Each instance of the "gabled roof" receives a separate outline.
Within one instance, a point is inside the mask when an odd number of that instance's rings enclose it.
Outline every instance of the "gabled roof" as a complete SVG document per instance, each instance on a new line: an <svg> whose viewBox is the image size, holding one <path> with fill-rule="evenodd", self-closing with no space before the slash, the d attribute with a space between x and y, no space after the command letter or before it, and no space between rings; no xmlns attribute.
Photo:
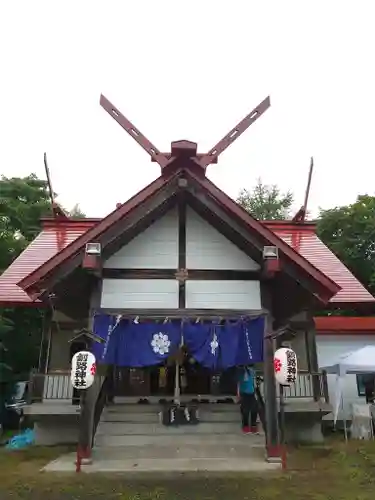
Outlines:
<svg viewBox="0 0 375 500"><path fill-rule="evenodd" d="M73 219L61 221L53 220L43 220L43 231L0 277L0 305L20 304L27 305L39 304L34 302L25 291L37 281L82 249L87 242L95 240L119 220L125 217L136 207L159 191L168 183L168 179L159 178L103 219ZM208 194L224 207L228 212L245 226L261 235L269 244L278 246L282 254L286 256L321 283L325 283L332 297L330 302L338 304L375 303L375 299L371 295L329 249L321 241L315 234L315 225L311 223L293 223L284 221L258 222L206 178L193 178Z"/></svg>
<svg viewBox="0 0 375 500"><path fill-rule="evenodd" d="M84 233L96 223L92 219L76 220L72 219L56 220L52 219L46 220L42 222L43 228L41 232L32 242L4 272L0 277L0 306L19 305L40 305L39 301L33 301L22 288L17 285L19 281L23 279L41 266Z"/></svg>
<svg viewBox="0 0 375 500"><path fill-rule="evenodd" d="M260 237L264 245L274 245L278 247L280 256L288 262L293 264L314 283L314 292L322 301L327 301L339 291L340 286L338 285L281 239L264 224L255 219L209 180L205 177L200 176L190 170L182 172L184 177L188 180L188 190L192 184L194 196L197 189L212 199L229 214L232 219L239 221L241 225L254 232ZM94 241L100 241L108 231L112 230L115 225L143 203L154 196L167 186L178 185L178 179L182 173L178 171L173 176L167 177L162 176L121 206L51 258L44 264L20 281L18 285L30 294L32 288L34 292L47 276L51 276L59 267L84 250L86 243ZM42 284L38 289L44 289Z"/></svg>
<svg viewBox="0 0 375 500"><path fill-rule="evenodd" d="M335 296L329 301L336 304L343 304L375 303L375 299L360 282L339 259L319 238L316 233L316 224L312 222L308 223L292 223L289 221L267 221L267 226L300 254L306 258L312 264L338 284L341 288Z"/></svg>

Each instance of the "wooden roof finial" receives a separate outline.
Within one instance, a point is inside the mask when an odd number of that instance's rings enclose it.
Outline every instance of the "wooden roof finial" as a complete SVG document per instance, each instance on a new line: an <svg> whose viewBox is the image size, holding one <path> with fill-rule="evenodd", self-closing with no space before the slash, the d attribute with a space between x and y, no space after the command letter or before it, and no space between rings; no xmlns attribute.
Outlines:
<svg viewBox="0 0 375 500"><path fill-rule="evenodd" d="M44 162L45 170L50 198L51 203L51 207L53 215L56 219L60 219L62 218L67 219L68 217L66 213L58 203L56 203L55 198L54 192L52 188L52 184L51 180L50 173L47 161L47 155L45 151L44 156Z"/></svg>
<svg viewBox="0 0 375 500"><path fill-rule="evenodd" d="M175 171L190 168L204 177L207 165L216 163L220 154L224 152L236 139L270 107L270 97L266 98L255 108L212 148L205 154L197 154L197 143L186 140L175 141L171 143L171 153L162 153L113 105L107 98L101 95L100 100L101 105L122 127L151 157L151 161L157 162L160 165L163 176L167 176Z"/></svg>

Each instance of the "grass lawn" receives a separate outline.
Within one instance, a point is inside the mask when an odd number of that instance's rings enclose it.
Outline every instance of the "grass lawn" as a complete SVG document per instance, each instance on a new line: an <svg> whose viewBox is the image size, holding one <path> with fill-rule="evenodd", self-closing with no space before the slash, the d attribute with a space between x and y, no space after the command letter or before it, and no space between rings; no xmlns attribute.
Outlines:
<svg viewBox="0 0 375 500"><path fill-rule="evenodd" d="M334 441L321 448L300 448L289 451L289 471L264 475L236 474L209 476L202 474L176 475L172 477L154 476L134 476L99 474L65 474L39 473L40 468L49 461L67 450L62 448L34 448L26 451L8 452L0 449L0 499L57 500L101 499L106 500L150 500L154 499L173 500L217 500L267 500L271 499L296 500L373 500L375 496L375 444L371 442L352 442L347 445L342 442Z"/></svg>

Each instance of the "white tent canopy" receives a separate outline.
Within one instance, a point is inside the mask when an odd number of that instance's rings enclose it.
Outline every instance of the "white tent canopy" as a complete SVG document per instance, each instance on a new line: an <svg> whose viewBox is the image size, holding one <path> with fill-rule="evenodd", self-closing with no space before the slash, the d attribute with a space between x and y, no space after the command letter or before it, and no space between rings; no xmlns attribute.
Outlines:
<svg viewBox="0 0 375 500"><path fill-rule="evenodd" d="M375 345L369 345L340 357L331 364L319 367L329 374L337 374L336 387L336 398L334 410L334 422L336 425L340 406L344 407L343 396L343 389L344 379L346 374L358 374L375 373ZM344 424L345 436L347 439L346 422L344 417Z"/></svg>
<svg viewBox="0 0 375 500"><path fill-rule="evenodd" d="M326 366L321 366L320 368L330 374L343 375L347 373L351 374L370 373L375 373L375 345L369 345L340 357L331 364Z"/></svg>

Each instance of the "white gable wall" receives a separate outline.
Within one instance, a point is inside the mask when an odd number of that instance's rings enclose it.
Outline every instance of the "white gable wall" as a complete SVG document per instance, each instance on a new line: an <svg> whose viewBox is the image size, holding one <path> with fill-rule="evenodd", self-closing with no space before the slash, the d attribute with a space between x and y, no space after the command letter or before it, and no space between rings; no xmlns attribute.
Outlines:
<svg viewBox="0 0 375 500"><path fill-rule="evenodd" d="M178 269L178 240L179 236L178 219L178 209L177 206L122 248L104 263L104 269ZM260 266L197 214L193 209L187 208L186 244L186 269L213 270L258 270ZM178 308L178 293L179 289L177 280L151 279L104 279L102 286L101 307L115 309L171 309ZM256 310L261 309L259 281L239 281L234 280L222 281L204 281L188 280L186 284L186 308Z"/></svg>
<svg viewBox="0 0 375 500"><path fill-rule="evenodd" d="M260 285L259 281L221 280L187 280L186 285L186 308L207 309L227 309L250 310L261 310L260 289Z"/></svg>
<svg viewBox="0 0 375 500"><path fill-rule="evenodd" d="M202 218L192 209L189 206L187 210L186 235L186 264L188 269L233 270L257 270L261 267L212 226Z"/></svg>
<svg viewBox="0 0 375 500"><path fill-rule="evenodd" d="M104 263L104 268L133 269L173 269L178 267L178 214L176 207L157 221L113 255Z"/></svg>
<svg viewBox="0 0 375 500"><path fill-rule="evenodd" d="M101 308L121 309L125 308L132 309L140 309L144 308L157 309L171 309L178 308L178 280L147 279L104 279L102 287Z"/></svg>

